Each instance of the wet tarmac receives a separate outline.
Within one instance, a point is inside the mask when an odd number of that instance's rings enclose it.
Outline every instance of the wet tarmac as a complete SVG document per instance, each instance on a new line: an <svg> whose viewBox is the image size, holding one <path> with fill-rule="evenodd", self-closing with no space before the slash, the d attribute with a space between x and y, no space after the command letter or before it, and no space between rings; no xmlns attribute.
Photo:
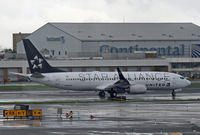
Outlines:
<svg viewBox="0 0 200 135"><path fill-rule="evenodd" d="M40 120L31 120L23 119L25 120L1 119L0 122L0 134L13 134L17 135L19 134L42 135L46 134L51 135L78 134L82 135L87 134L91 135L104 134L117 134L121 135L126 134L143 134L141 133L150 134L168 134L175 133L196 134L200 134L200 118L199 114L200 110L200 103L170 103L172 104L164 103L119 103L91 103L85 104L81 103L75 104L71 104L39 105L31 105L30 107L33 109L42 109L44 117ZM65 113L73 110L73 119L65 118ZM12 108L14 105L0 105L1 113L3 109ZM61 107L63 112L61 117L57 116L57 109ZM91 119L91 115L95 116Z"/></svg>
<svg viewBox="0 0 200 135"><path fill-rule="evenodd" d="M0 93L0 102L22 102L47 101L95 101L101 100L98 96L98 92L92 91L74 91L64 90L53 88L49 89L45 89L30 90L1 90ZM151 100L157 99L164 100L168 100L172 99L171 92L170 90L151 90L144 94L122 94L122 95L127 97L127 99L144 100L148 99ZM176 97L176 99L200 99L200 88L185 88L181 91L177 92ZM106 98L108 98L110 94L106 93Z"/></svg>
<svg viewBox="0 0 200 135"><path fill-rule="evenodd" d="M178 134L200 134L200 102L190 101L181 102L179 101L169 102L116 102L94 103L82 103L48 104L30 104L31 109L43 109L43 117L41 120L37 119L33 120L34 119L3 119L2 114L4 109L13 109L14 105L0 105L0 135L20 135L24 134L35 135L63 135L67 134L88 135L100 135L98 134L109 135L113 134L120 135L128 134L126 135L151 135L153 134L158 135L165 134L165 135L174 133ZM23 90L1 91L0 94L0 102L13 101L48 101L52 100L56 101L73 100L100 100L98 97L96 92L81 92L67 91L55 89L48 89L44 90ZM139 95L128 95L127 99L171 99L171 91L149 91L148 93ZM182 99L198 99L200 96L199 88L187 88L182 91L177 93L177 98ZM73 110L73 118L71 119L65 117L65 113ZM62 117L57 116L57 112L58 108L62 108ZM91 115L93 115L94 119L91 119Z"/></svg>

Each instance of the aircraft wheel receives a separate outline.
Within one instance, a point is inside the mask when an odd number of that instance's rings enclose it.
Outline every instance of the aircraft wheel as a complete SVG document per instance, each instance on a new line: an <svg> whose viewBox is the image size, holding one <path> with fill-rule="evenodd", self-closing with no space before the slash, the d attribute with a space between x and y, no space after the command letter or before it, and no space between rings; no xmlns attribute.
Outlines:
<svg viewBox="0 0 200 135"><path fill-rule="evenodd" d="M117 97L117 93L115 92L110 92L110 97L112 98Z"/></svg>
<svg viewBox="0 0 200 135"><path fill-rule="evenodd" d="M100 91L99 93L99 97L102 99L106 98L105 97L105 92L104 91Z"/></svg>

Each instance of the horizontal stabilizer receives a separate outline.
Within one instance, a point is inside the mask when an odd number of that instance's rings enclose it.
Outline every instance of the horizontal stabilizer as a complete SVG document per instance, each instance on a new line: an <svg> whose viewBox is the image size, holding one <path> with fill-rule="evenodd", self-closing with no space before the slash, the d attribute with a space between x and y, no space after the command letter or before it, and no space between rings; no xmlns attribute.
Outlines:
<svg viewBox="0 0 200 135"><path fill-rule="evenodd" d="M10 75L21 76L30 78L29 77L32 75L30 74L25 74L13 72L9 72Z"/></svg>

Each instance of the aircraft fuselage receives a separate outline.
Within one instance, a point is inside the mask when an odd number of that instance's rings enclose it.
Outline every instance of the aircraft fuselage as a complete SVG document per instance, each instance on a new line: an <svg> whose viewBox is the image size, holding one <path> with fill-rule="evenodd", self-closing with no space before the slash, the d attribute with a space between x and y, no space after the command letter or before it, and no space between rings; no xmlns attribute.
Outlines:
<svg viewBox="0 0 200 135"><path fill-rule="evenodd" d="M42 78L35 78L30 77L31 80L47 85L55 87L64 89L79 90L100 90L102 89L98 86L102 86L112 84L119 80L119 77L117 72L64 72L60 73L44 73L42 74L46 77ZM123 72L124 77L129 81L130 85L136 85L140 84L146 86L147 90L156 89L162 90L168 89L170 90L175 89L179 89L187 86L191 83L188 80L177 74L165 72Z"/></svg>

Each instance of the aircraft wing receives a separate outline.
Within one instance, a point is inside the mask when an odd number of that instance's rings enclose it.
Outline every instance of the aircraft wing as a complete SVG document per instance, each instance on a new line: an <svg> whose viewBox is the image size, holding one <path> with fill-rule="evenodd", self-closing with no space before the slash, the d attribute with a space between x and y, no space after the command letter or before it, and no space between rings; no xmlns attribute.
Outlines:
<svg viewBox="0 0 200 135"><path fill-rule="evenodd" d="M26 78L34 77L35 78L43 78L44 76L40 73L29 74L25 74L13 72L9 72L9 74L13 75L17 75L22 76Z"/></svg>
<svg viewBox="0 0 200 135"><path fill-rule="evenodd" d="M102 90L118 89L125 89L129 88L130 84L129 82L123 75L119 68L117 68L117 71L119 75L119 80L113 83L109 83L98 86L97 89Z"/></svg>
<svg viewBox="0 0 200 135"><path fill-rule="evenodd" d="M98 85L96 89L101 90L110 90L112 88L113 84L111 83L107 84L104 84L99 86Z"/></svg>

